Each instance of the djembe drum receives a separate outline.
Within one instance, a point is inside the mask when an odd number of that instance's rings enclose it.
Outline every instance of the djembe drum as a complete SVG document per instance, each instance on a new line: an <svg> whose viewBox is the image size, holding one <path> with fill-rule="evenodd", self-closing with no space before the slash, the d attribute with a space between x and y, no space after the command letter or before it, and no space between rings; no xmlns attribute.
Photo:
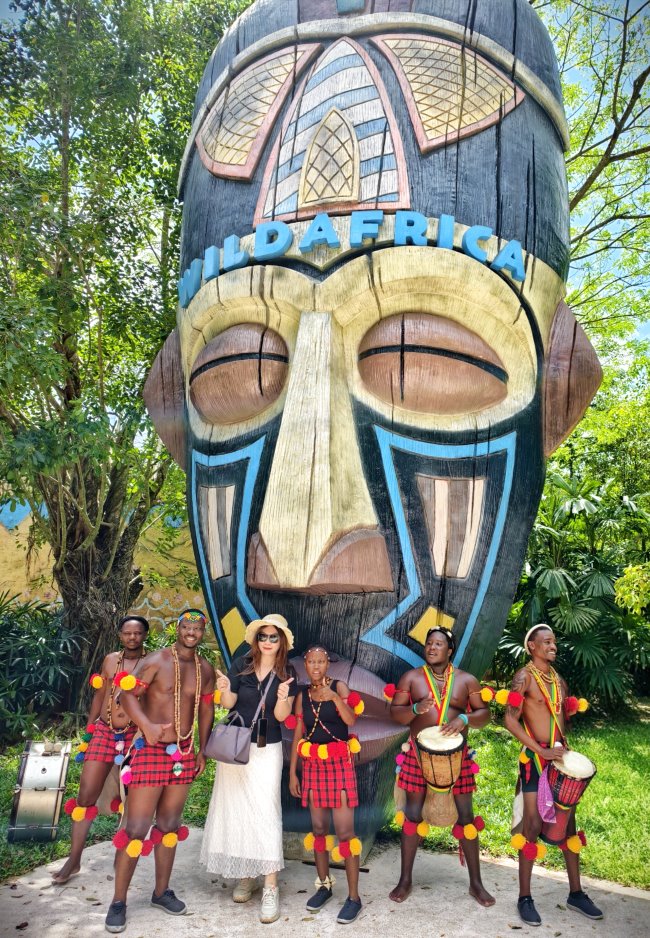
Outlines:
<svg viewBox="0 0 650 938"><path fill-rule="evenodd" d="M423 820L434 826L446 827L454 824L457 818L457 812L454 799L451 791L461 772L463 750L466 742L462 734L443 735L439 726L424 728L416 738L417 751L422 772L428 787L426 800L423 810Z"/></svg>
<svg viewBox="0 0 650 938"><path fill-rule="evenodd" d="M565 753L563 758L549 763L547 777L553 796L556 813L555 821L543 823L540 837L548 844L555 845L562 843L566 838L568 824L571 811L578 803L596 772L596 767L587 757L572 750Z"/></svg>

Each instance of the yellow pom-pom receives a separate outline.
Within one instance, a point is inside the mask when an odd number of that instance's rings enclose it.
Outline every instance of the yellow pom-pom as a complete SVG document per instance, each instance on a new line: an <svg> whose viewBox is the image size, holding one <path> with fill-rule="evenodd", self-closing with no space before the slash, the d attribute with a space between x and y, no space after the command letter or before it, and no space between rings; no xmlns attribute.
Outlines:
<svg viewBox="0 0 650 938"><path fill-rule="evenodd" d="M350 752L354 754L358 753L361 749L361 745L356 737L352 737L349 741L349 748Z"/></svg>
<svg viewBox="0 0 650 938"><path fill-rule="evenodd" d="M363 701L361 701L353 708L353 712L357 715L361 715L364 711L365 709L365 705Z"/></svg>
<svg viewBox="0 0 650 938"><path fill-rule="evenodd" d="M540 861L544 859L547 853L547 849L546 845L542 843L537 843L537 861Z"/></svg>
<svg viewBox="0 0 650 938"><path fill-rule="evenodd" d="M522 849L526 843L526 838L521 834L519 833L512 836L511 841L511 845L514 849L518 851Z"/></svg>
<svg viewBox="0 0 650 938"><path fill-rule="evenodd" d="M426 837L429 833L429 823L422 821L417 825L417 834L421 837Z"/></svg>
<svg viewBox="0 0 650 938"><path fill-rule="evenodd" d="M215 689L213 696L213 700L215 704L219 705L221 702L221 690L217 689Z"/></svg>
<svg viewBox="0 0 650 938"><path fill-rule="evenodd" d="M566 845L568 849L577 854L580 852L582 845L580 839L577 835L573 835L567 839Z"/></svg>
<svg viewBox="0 0 650 938"><path fill-rule="evenodd" d="M301 753L302 757L307 758L310 756L312 745L310 742L304 741L302 747Z"/></svg>
<svg viewBox="0 0 650 938"><path fill-rule="evenodd" d="M473 823L468 823L470 824L465 825L463 831L465 838L469 840L473 840L477 838L478 834L478 830Z"/></svg>
<svg viewBox="0 0 650 938"><path fill-rule="evenodd" d="M162 844L167 847L171 848L176 846L178 839L176 832L170 832L163 835L162 840Z"/></svg>
<svg viewBox="0 0 650 938"><path fill-rule="evenodd" d="M338 863L343 862L343 858L341 854L338 845L332 849L331 854L331 860Z"/></svg>
<svg viewBox="0 0 650 938"><path fill-rule="evenodd" d="M131 674L124 676L120 681L119 685L121 689L126 691L131 690L135 687L137 682L135 676Z"/></svg>
<svg viewBox="0 0 650 938"><path fill-rule="evenodd" d="M328 752L328 748L326 744L320 744L317 748L317 754L320 759L327 759L329 754Z"/></svg>
<svg viewBox="0 0 650 938"><path fill-rule="evenodd" d="M335 843L335 836L330 834L331 835L326 835L325 842L326 840L326 851L331 852L334 847Z"/></svg>
<svg viewBox="0 0 650 938"><path fill-rule="evenodd" d="M101 689L104 683L103 678L98 674L94 674L91 678L90 682L93 689Z"/></svg>
<svg viewBox="0 0 650 938"><path fill-rule="evenodd" d="M132 858L139 857L142 851L143 842L139 839L133 839L128 844L125 849L126 853Z"/></svg>
<svg viewBox="0 0 650 938"><path fill-rule="evenodd" d="M360 856L362 849L362 845L361 840L355 837L350 840L349 843L350 851L353 856Z"/></svg>
<svg viewBox="0 0 650 938"><path fill-rule="evenodd" d="M121 800L120 803L118 807L118 813L121 815L125 814L124 813L124 804Z"/></svg>
<svg viewBox="0 0 650 938"><path fill-rule="evenodd" d="M505 705L507 703L509 691L505 687L496 692L495 697L496 702L501 705Z"/></svg>
<svg viewBox="0 0 650 938"><path fill-rule="evenodd" d="M309 832L305 837L303 841L304 846L307 851L312 851L314 846L315 838L312 832Z"/></svg>
<svg viewBox="0 0 650 938"><path fill-rule="evenodd" d="M404 823L405 819L405 813L400 810L396 812L394 818L394 822L397 826L402 827Z"/></svg>
<svg viewBox="0 0 650 938"><path fill-rule="evenodd" d="M586 711L589 707L589 702L584 698L579 698L578 703L578 712L582 713Z"/></svg>
<svg viewBox="0 0 650 938"><path fill-rule="evenodd" d="M522 751L519 756L519 762L525 765L526 764L530 762L530 759L528 755L523 751Z"/></svg>
<svg viewBox="0 0 650 938"><path fill-rule="evenodd" d="M481 689L480 695L482 700L487 703L491 702L494 697L494 692L491 687L486 686Z"/></svg>
<svg viewBox="0 0 650 938"><path fill-rule="evenodd" d="M78 751L82 753L87 751L88 747L88 743L86 742L81 742L78 747Z"/></svg>
<svg viewBox="0 0 650 938"><path fill-rule="evenodd" d="M84 820L86 813L86 807L78 806L73 809L71 816L72 820L78 822Z"/></svg>

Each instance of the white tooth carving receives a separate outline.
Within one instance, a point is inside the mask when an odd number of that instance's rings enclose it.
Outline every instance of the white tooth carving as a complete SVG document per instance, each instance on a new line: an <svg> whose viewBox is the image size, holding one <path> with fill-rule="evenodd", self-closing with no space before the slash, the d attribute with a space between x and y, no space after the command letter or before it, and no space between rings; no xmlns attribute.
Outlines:
<svg viewBox="0 0 650 938"><path fill-rule="evenodd" d="M443 478L417 474L417 483L423 505L434 571L437 576L462 579L468 577L477 543L485 490L485 478Z"/></svg>
<svg viewBox="0 0 650 938"><path fill-rule="evenodd" d="M208 558L211 579L215 580L231 574L231 531L235 486L229 486L199 486L199 504L201 528Z"/></svg>

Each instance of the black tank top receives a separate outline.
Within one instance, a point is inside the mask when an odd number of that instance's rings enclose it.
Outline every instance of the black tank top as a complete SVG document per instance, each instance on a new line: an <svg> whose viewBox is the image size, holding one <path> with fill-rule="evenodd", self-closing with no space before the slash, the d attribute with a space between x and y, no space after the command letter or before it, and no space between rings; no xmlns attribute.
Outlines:
<svg viewBox="0 0 650 938"><path fill-rule="evenodd" d="M331 743L336 740L347 740L349 729L337 711L334 701L313 702L313 710L309 695L309 688L303 688L302 693L302 702L304 729L303 738L308 739L310 743L323 744ZM335 692L339 682L333 679L329 687ZM317 724L314 709L319 715ZM315 730L311 732L316 722Z"/></svg>

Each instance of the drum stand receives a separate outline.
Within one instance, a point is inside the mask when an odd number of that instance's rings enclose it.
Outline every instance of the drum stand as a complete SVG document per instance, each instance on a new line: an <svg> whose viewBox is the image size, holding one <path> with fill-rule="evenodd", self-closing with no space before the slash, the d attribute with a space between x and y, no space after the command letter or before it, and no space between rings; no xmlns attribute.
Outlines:
<svg viewBox="0 0 650 938"><path fill-rule="evenodd" d="M53 841L57 835L59 818L67 776L71 746L71 742L57 743L37 741L28 741L22 754L14 796L7 837L9 844L31 840L44 842Z"/></svg>

